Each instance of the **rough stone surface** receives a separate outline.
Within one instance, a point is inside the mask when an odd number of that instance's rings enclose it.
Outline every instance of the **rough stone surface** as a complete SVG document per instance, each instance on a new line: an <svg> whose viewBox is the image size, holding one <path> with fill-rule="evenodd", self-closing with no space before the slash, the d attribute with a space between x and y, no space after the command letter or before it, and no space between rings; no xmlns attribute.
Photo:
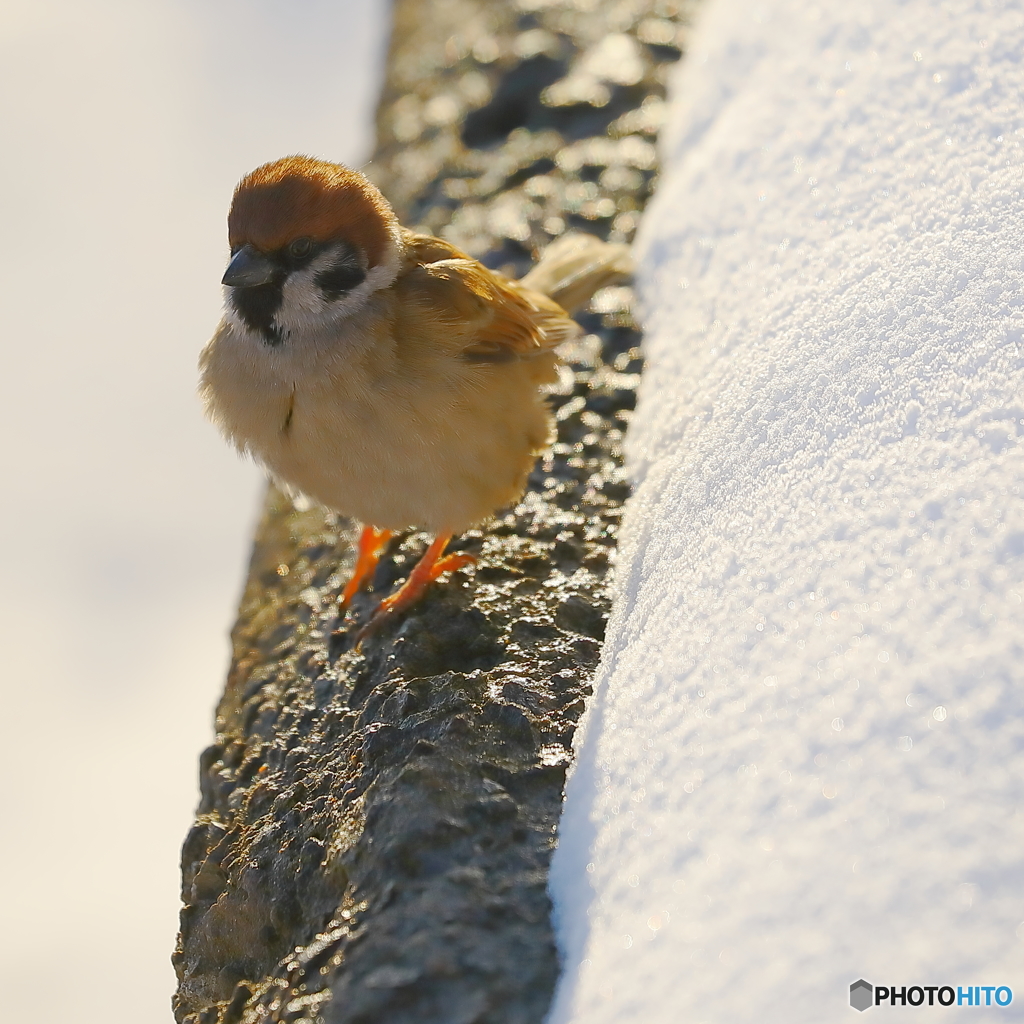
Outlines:
<svg viewBox="0 0 1024 1024"><path fill-rule="evenodd" d="M395 537L367 592L357 598L344 624L336 617L336 598L350 569L356 524L270 489L234 637L234 662L217 716L217 739L201 759L202 802L182 853L183 890L175 1017L185 1024L413 1024L525 1024L543 1019L558 972L545 887L574 727L583 707L603 634L618 518L629 489L621 473L620 439L634 404L640 361L627 287L604 289L580 318L585 330L551 399L558 417L558 443L537 465L521 503L452 543L478 556L477 564L434 586L422 604L354 651L350 640L374 604L403 577L426 545L424 534ZM406 223L448 237L494 268L519 276L551 239L572 226L614 240L630 240L655 175L653 139L660 121L665 71L680 54L685 10L670 0L494 3L483 0L399 0L379 123L379 150L372 172Z"/></svg>

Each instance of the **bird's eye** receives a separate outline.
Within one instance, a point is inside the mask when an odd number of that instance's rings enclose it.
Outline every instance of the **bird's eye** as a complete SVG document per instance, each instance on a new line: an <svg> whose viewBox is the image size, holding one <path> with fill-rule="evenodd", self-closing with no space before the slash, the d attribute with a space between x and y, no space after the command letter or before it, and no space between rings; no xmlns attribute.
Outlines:
<svg viewBox="0 0 1024 1024"><path fill-rule="evenodd" d="M288 246L288 252L291 257L298 259L303 258L309 254L312 248L312 240L308 237L303 237L293 240Z"/></svg>

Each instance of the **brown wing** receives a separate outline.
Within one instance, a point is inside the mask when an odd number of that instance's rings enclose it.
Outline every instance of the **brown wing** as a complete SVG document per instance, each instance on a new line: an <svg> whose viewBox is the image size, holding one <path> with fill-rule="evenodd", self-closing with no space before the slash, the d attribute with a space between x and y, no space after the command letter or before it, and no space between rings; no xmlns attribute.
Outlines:
<svg viewBox="0 0 1024 1024"><path fill-rule="evenodd" d="M432 315L451 324L452 332L448 339L464 359L473 362L501 362L531 356L550 349L574 336L579 328L559 305L542 294L493 272L441 239L407 233L406 240L410 258L417 264L402 276L401 287L418 304L427 304Z"/></svg>

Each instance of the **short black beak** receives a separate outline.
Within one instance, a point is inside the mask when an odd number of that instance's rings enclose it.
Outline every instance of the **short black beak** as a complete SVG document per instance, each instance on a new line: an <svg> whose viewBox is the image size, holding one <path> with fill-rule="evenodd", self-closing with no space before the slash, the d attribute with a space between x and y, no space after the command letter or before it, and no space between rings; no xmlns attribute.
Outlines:
<svg viewBox="0 0 1024 1024"><path fill-rule="evenodd" d="M246 244L234 255L222 279L222 284L232 287L252 287L270 283L277 273L277 269L271 260L257 251L252 245Z"/></svg>

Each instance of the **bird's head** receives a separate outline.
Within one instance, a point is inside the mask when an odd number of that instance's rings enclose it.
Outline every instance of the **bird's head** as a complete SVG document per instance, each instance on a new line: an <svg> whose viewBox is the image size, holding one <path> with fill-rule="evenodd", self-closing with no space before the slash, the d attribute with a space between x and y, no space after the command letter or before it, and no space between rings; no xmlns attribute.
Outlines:
<svg viewBox="0 0 1024 1024"><path fill-rule="evenodd" d="M297 333L322 330L362 308L374 291L391 286L398 271L401 243L398 222L387 201L365 176L344 166L294 155L263 165L242 179L236 189L227 222L232 258L221 282L227 287L227 310L270 345L278 345Z"/></svg>

